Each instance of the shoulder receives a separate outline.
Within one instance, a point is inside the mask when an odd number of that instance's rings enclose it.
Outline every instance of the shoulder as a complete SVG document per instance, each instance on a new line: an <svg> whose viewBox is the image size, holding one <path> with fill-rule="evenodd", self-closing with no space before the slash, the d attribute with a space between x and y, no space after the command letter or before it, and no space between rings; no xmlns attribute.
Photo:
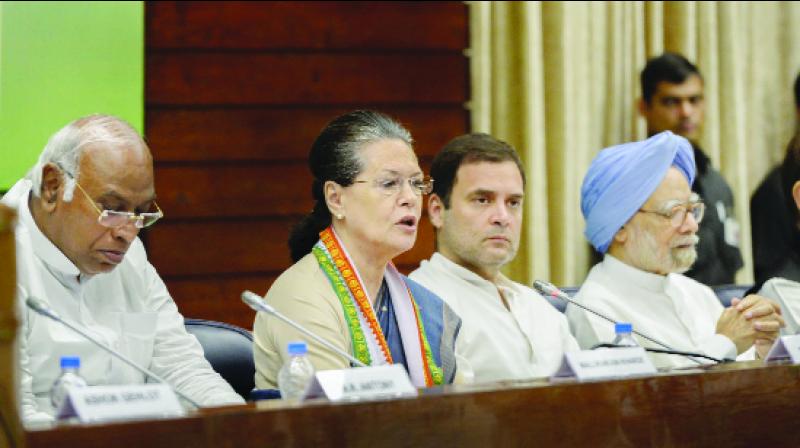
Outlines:
<svg viewBox="0 0 800 448"><path fill-rule="evenodd" d="M274 305L291 301L315 301L322 297L331 301L336 299L333 289L313 254L309 253L285 270L271 285L266 296L268 301Z"/></svg>
<svg viewBox="0 0 800 448"><path fill-rule="evenodd" d="M581 285L574 298L577 301L602 301L602 299L616 294L612 290L613 280L608 276L604 270L601 262L592 267L587 277Z"/></svg>
<svg viewBox="0 0 800 448"><path fill-rule="evenodd" d="M442 274L435 264L428 260L422 260L419 267L410 273L407 279L413 280L418 285L424 285L429 288L435 284L436 278L441 276Z"/></svg>
<svg viewBox="0 0 800 448"><path fill-rule="evenodd" d="M532 288L517 282L510 282L516 293L520 296L525 307L533 309L539 318L547 316L548 317L560 319L564 317L562 312L554 305ZM559 301L562 299L554 298L555 301Z"/></svg>
<svg viewBox="0 0 800 448"><path fill-rule="evenodd" d="M403 274L403 279L416 300L418 301L426 301L431 302L434 304L440 304L444 301L436 294L432 291L421 284L404 275Z"/></svg>
<svg viewBox="0 0 800 448"><path fill-rule="evenodd" d="M708 202L715 202L721 200L732 203L732 191L730 187L719 171L709 165L708 169L704 175L698 177L696 181L702 183L704 200Z"/></svg>

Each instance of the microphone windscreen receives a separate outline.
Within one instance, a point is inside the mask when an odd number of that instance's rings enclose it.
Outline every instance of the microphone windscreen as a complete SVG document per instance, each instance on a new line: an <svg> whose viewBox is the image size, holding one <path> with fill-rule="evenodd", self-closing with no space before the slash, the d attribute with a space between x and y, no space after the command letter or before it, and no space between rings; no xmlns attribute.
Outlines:
<svg viewBox="0 0 800 448"><path fill-rule="evenodd" d="M31 296L26 299L26 305L37 313L53 317L56 315L50 308L48 304L42 300L32 296Z"/></svg>

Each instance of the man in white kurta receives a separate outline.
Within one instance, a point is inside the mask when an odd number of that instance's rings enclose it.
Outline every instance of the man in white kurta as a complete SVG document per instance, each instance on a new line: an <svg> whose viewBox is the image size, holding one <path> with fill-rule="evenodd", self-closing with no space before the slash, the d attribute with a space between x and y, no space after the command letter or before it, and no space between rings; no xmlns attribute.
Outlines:
<svg viewBox="0 0 800 448"><path fill-rule="evenodd" d="M579 302L619 321L632 323L634 328L680 351L702 352L712 357L733 359L737 357L736 347L730 339L715 332L716 324L724 309L713 291L708 287L681 274L671 273L665 276L644 271L624 263L607 254L602 262L593 267L575 298ZM615 336L613 324L573 306L568 306L566 314L580 346L587 349L600 342L611 342ZM694 360L674 355L650 354L654 364L660 367L673 367L699 365ZM663 348L639 337L634 335L640 345L648 347ZM750 350L744 354L743 359L752 358L754 352Z"/></svg>
<svg viewBox="0 0 800 448"><path fill-rule="evenodd" d="M579 350L577 343L570 333L566 318L532 289L510 280L498 271L515 256L519 242L524 191L524 175L516 152L508 145L484 134L473 134L458 137L446 145L435 158L431 172L434 181L434 191L428 202L429 216L436 230L437 252L409 276L440 296L463 319L456 345L457 354L467 361L477 382L545 377L554 373L560 365L564 352Z"/></svg>
<svg viewBox="0 0 800 448"><path fill-rule="evenodd" d="M734 300L730 308L724 309L710 288L681 274L689 269L696 258L697 230L705 207L690 187L696 173L691 146L688 141L667 131L644 141L606 148L592 163L582 185L582 210L587 223L585 234L595 248L605 255L604 261L593 267L575 299L588 307L621 322L629 322L637 330L676 350L704 353L714 358L751 359L757 354L765 355L783 323L778 306L766 298L754 296ZM566 310L570 325L582 348L613 341L614 325L570 304ZM698 365L696 359L673 355L653 355L652 359L659 368ZM637 336L638 343L644 347L665 348Z"/></svg>
<svg viewBox="0 0 800 448"><path fill-rule="evenodd" d="M81 237L58 232L70 229L72 215L59 215L55 223L46 212L40 214L40 221L34 218L31 205L41 201L64 208L65 179L72 175L90 191L96 167L89 162L104 160L103 151L119 151L116 155L124 154L131 148L120 148L120 138L108 134L127 134L129 143L140 139L125 123L110 117L91 117L69 125L60 132L68 132L75 142L93 141L82 154L75 158L82 170L80 174L67 172L68 161L56 160L65 139L52 139L34 170L45 171L38 181L42 186L38 195L32 192L34 183L27 178L16 183L1 202L16 209L19 217L16 231L17 271L17 296L20 307L20 398L23 420L27 423L50 420L54 412L50 403L49 391L60 372L60 356L79 356L81 361L80 373L89 385L145 383L147 379L142 374L103 351L71 330L26 308L23 301L30 296L41 299L63 318L78 324L94 337L162 377L172 386L202 405L243 403L243 399L212 369L195 337L187 333L180 315L164 284L147 258L134 223L130 221L120 228L108 230L98 225L98 215L78 185L73 186L71 206L88 212L84 219L77 218L82 227L99 231L90 235L92 251L84 250ZM125 177L116 173L112 184L103 184L101 190L119 192L120 199L128 198ZM124 171L137 170L141 166L125 163ZM121 232L106 240L103 232ZM146 162L152 171L152 161L147 150ZM79 255L88 253L94 263ZM48 228L52 236L46 235L42 228ZM142 141L138 149L147 149ZM66 253L75 254L72 260Z"/></svg>

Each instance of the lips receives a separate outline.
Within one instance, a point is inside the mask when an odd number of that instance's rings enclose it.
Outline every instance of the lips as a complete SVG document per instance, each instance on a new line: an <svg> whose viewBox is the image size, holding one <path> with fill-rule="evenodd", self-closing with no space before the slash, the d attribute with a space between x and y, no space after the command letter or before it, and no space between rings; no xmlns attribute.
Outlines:
<svg viewBox="0 0 800 448"><path fill-rule="evenodd" d="M100 250L100 252L108 262L115 265L121 263L125 255L125 251L104 250Z"/></svg>
<svg viewBox="0 0 800 448"><path fill-rule="evenodd" d="M406 230L412 231L416 230L417 224L417 218L412 215L407 215L400 219L394 224L402 227Z"/></svg>
<svg viewBox="0 0 800 448"><path fill-rule="evenodd" d="M487 238L488 241L510 243L510 239L508 237L500 235L495 235L497 236L491 236Z"/></svg>

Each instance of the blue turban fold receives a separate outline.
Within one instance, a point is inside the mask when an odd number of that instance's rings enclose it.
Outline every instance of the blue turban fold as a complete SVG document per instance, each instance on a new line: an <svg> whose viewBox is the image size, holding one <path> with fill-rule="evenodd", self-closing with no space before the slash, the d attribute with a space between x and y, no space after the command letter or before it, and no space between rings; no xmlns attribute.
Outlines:
<svg viewBox="0 0 800 448"><path fill-rule="evenodd" d="M691 186L695 177L695 163L693 149L689 141L668 131L664 131L643 141L613 146L602 150L592 162L582 184L581 193L581 209L586 222L585 236L599 252L605 253L618 230L635 214L659 186L671 166L675 166L686 178Z"/></svg>

